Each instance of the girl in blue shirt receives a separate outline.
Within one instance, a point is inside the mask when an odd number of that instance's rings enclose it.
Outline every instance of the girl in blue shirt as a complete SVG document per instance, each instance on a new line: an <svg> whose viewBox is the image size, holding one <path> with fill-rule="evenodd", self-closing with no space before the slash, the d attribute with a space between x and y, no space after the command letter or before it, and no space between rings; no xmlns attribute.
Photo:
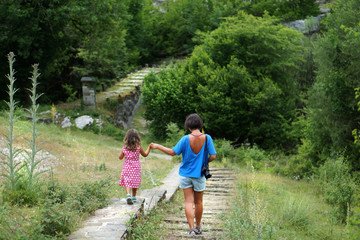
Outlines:
<svg viewBox="0 0 360 240"><path fill-rule="evenodd" d="M204 162L207 157L209 162L213 161L217 157L212 138L208 135L201 133L201 130L203 126L203 120L196 114L190 114L185 121L185 128L190 130L191 134L185 136L171 149L158 144L153 143L150 145L151 149L157 149L171 156L182 154L182 160L179 171L179 176L180 186L183 190L185 199L185 212L190 229L188 234L191 235L201 234L202 231L201 226L201 220L203 212L203 195L206 185L206 178L201 173L201 168ZM194 226L194 214L196 220L196 226ZM193 208L195 204L195 214Z"/></svg>

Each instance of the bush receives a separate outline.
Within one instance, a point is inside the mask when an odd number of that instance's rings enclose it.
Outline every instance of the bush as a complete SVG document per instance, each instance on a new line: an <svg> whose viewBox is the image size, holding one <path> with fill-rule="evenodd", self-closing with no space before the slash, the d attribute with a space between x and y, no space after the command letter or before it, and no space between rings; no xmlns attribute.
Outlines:
<svg viewBox="0 0 360 240"><path fill-rule="evenodd" d="M37 239L41 240L45 238L41 233L43 227L40 223L39 219L35 212L35 211L30 212L26 209L23 209L19 207L12 207L4 203L0 205L0 239L6 240L21 239Z"/></svg>
<svg viewBox="0 0 360 240"><path fill-rule="evenodd" d="M214 140L214 144L217 154L217 159L221 160L229 157L231 152L233 149L233 148L230 141L223 139L216 139Z"/></svg>
<svg viewBox="0 0 360 240"><path fill-rule="evenodd" d="M42 185L41 183L33 184L30 187L28 184L28 180L24 179L24 177L20 177L16 183L14 188L10 187L9 185L5 185L2 192L1 197L2 195L2 200L5 202L11 203L13 205L32 206L37 204L40 200L42 196L41 189Z"/></svg>
<svg viewBox="0 0 360 240"><path fill-rule="evenodd" d="M65 204L57 203L51 200L47 200L43 205L40 212L42 229L41 233L46 236L52 237L63 238L74 230L76 225L79 220L79 213L74 209L72 209L70 205Z"/></svg>
<svg viewBox="0 0 360 240"><path fill-rule="evenodd" d="M268 158L265 151L261 149L257 146L255 145L252 147L247 147L243 145L242 146L234 150L231 155L233 158L234 162L245 164L246 164L249 170L252 171L251 166L253 166L255 170L257 170L263 168Z"/></svg>
<svg viewBox="0 0 360 240"><path fill-rule="evenodd" d="M341 222L345 222L348 217L352 206L354 198L354 194L357 188L356 184L350 173L350 169L349 165L345 162L343 157L339 157L336 159L331 159L325 162L319 169L319 179L322 183L323 189L327 202L334 206L336 210L336 216Z"/></svg>
<svg viewBox="0 0 360 240"><path fill-rule="evenodd" d="M109 185L109 180L102 180L100 181L96 181L92 183L84 183L79 187L75 189L73 194L69 198L69 204L71 205L71 209L75 209L82 213L90 213L96 210L96 209L104 207L108 204L107 199L107 195L106 195Z"/></svg>
<svg viewBox="0 0 360 240"><path fill-rule="evenodd" d="M185 135L185 131L179 128L177 124L173 123L169 123L167 126L166 131L167 138L166 142L167 146L171 147L175 146L178 141Z"/></svg>
<svg viewBox="0 0 360 240"><path fill-rule="evenodd" d="M354 215L347 219L348 240L349 239L353 240L360 239L360 203L354 210Z"/></svg>

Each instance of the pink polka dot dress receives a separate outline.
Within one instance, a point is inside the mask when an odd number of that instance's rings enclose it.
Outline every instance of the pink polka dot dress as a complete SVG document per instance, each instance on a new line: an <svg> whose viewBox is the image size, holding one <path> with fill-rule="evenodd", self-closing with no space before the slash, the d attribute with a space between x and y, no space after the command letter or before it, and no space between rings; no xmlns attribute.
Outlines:
<svg viewBox="0 0 360 240"><path fill-rule="evenodd" d="M140 152L140 146L137 146L136 151L127 150L125 146L124 146L122 151L123 151L125 158L119 184L121 186L133 188L139 188L141 185L141 166L139 158Z"/></svg>

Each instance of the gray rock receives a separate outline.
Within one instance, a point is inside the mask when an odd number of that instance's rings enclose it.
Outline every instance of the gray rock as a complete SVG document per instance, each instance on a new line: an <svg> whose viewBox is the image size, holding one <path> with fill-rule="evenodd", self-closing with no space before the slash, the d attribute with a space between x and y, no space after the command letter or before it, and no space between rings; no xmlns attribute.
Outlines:
<svg viewBox="0 0 360 240"><path fill-rule="evenodd" d="M79 117L75 119L75 124L77 128L82 129L87 126L91 126L93 124L94 120L93 118L87 115L86 115Z"/></svg>
<svg viewBox="0 0 360 240"><path fill-rule="evenodd" d="M63 128L67 128L73 126L73 123L72 125L71 121L69 117L65 117L63 121L61 123L61 127Z"/></svg>
<svg viewBox="0 0 360 240"><path fill-rule="evenodd" d="M326 14L321 14L321 15L303 20L298 20L286 23L284 23L284 25L297 30L304 33L317 32L321 29L320 28L319 24L321 20L325 15Z"/></svg>

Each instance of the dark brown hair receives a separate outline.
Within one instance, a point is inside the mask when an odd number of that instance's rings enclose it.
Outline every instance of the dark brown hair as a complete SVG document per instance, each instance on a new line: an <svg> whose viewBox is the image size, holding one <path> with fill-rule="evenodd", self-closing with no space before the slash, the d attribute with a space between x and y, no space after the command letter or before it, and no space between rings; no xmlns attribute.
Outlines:
<svg viewBox="0 0 360 240"><path fill-rule="evenodd" d="M140 136L136 129L129 129L127 132L125 137L124 138L123 142L127 149L131 151L136 151L137 146L141 145L140 144Z"/></svg>
<svg viewBox="0 0 360 240"><path fill-rule="evenodd" d="M197 129L201 130L203 126L203 121L198 114L194 113L188 116L185 121L185 128L188 129L194 130Z"/></svg>

